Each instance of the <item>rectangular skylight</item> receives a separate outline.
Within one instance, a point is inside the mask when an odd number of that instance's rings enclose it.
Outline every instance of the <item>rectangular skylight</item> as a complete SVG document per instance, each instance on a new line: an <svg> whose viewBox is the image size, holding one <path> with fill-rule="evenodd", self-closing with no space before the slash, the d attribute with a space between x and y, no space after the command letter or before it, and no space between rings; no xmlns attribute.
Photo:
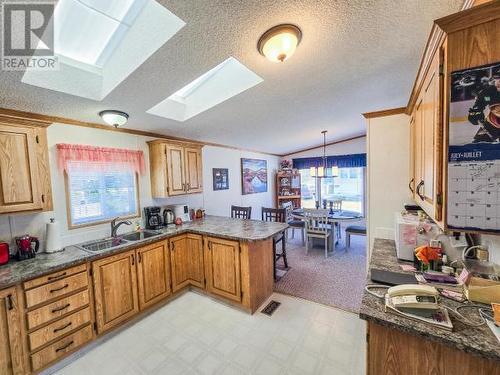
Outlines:
<svg viewBox="0 0 500 375"><path fill-rule="evenodd" d="M55 10L54 36L55 53L75 61L95 66L102 67L113 51L119 44L137 16L148 0L59 0Z"/></svg>
<svg viewBox="0 0 500 375"><path fill-rule="evenodd" d="M170 96L147 111L147 113L179 121L184 121L219 104L228 99L262 82L262 78L242 64L237 59L230 57L221 63L194 80Z"/></svg>
<svg viewBox="0 0 500 375"><path fill-rule="evenodd" d="M51 70L26 69L22 79L23 83L96 100L101 100L123 81L136 69L180 30L185 26L185 22L156 1L152 0L59 0L54 14L55 50L59 63L59 69Z"/></svg>

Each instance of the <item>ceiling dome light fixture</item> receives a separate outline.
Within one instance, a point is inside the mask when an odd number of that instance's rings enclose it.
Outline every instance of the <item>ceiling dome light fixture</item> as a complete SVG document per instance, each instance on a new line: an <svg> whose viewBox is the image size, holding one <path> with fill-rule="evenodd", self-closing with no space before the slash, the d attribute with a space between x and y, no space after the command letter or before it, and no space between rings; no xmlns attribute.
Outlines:
<svg viewBox="0 0 500 375"><path fill-rule="evenodd" d="M99 115L103 120L104 122L117 128L127 123L129 116L127 113L121 111L115 110L104 110L99 113Z"/></svg>
<svg viewBox="0 0 500 375"><path fill-rule="evenodd" d="M290 24L282 24L273 27L265 32L260 38L257 45L259 52L268 59L273 62L283 62L293 55L302 38L302 32L297 26Z"/></svg>

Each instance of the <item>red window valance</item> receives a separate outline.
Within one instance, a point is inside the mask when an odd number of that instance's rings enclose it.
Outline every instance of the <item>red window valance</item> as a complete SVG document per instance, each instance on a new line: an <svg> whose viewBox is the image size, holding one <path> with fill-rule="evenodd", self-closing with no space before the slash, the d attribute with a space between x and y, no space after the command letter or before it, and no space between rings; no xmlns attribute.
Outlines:
<svg viewBox="0 0 500 375"><path fill-rule="evenodd" d="M61 171L67 170L69 163L73 162L88 163L88 168L101 168L105 169L112 165L114 166L119 165L130 168L136 172L142 174L145 168L144 163L144 156L142 151L123 149L113 148L97 147L85 145L69 144L57 144L57 152L58 166Z"/></svg>

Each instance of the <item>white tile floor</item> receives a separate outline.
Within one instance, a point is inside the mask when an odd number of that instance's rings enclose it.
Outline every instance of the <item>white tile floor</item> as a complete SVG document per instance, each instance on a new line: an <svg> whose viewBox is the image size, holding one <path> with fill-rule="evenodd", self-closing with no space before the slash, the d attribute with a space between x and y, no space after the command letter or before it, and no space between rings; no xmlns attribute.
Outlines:
<svg viewBox="0 0 500 375"><path fill-rule="evenodd" d="M300 299L275 293L271 298L282 303L273 316L269 317L259 312L249 315L193 292L188 292L182 296L98 346L56 373L60 375L73 374L98 375L161 374L170 375L185 374L216 375L237 374L298 374L361 375L365 373L365 323L353 314Z"/></svg>

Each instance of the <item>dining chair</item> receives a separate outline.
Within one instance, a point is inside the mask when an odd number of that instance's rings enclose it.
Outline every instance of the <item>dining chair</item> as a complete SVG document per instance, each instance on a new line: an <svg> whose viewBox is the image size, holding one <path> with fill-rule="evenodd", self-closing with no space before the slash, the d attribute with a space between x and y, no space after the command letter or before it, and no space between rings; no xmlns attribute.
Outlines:
<svg viewBox="0 0 500 375"><path fill-rule="evenodd" d="M282 258L284 263L285 268L288 268L288 264L286 252L286 238L285 231L279 233L273 237L274 278L276 281L276 268L278 260ZM279 209L262 207L261 217L262 215L262 221L271 222L277 222L286 223L286 210L283 208ZM281 241L281 253L277 253L277 246Z"/></svg>
<svg viewBox="0 0 500 375"><path fill-rule="evenodd" d="M332 209L335 211L341 211L342 209L342 200L333 200L332 205ZM341 237L341 223L337 222L335 222L335 226L337 239L340 239Z"/></svg>
<svg viewBox="0 0 500 375"><path fill-rule="evenodd" d="M252 207L251 206L247 207L238 206L232 205L231 208L231 218L251 219L251 211Z"/></svg>
<svg viewBox="0 0 500 375"><path fill-rule="evenodd" d="M309 242L311 238L319 238L324 240L325 252L325 258L328 258L328 242L330 238L331 233L330 229L331 227L329 221L329 209L304 209L304 215L306 238L306 254L308 254L309 246ZM333 251L335 246L335 241L331 241L333 242Z"/></svg>
<svg viewBox="0 0 500 375"><path fill-rule="evenodd" d="M305 245L305 222L302 220L294 218L293 213L293 203L291 202L286 202L282 204L282 208L286 210L286 214L287 222L291 229L291 236L293 240L294 238L295 229L299 229L301 231L302 245Z"/></svg>

